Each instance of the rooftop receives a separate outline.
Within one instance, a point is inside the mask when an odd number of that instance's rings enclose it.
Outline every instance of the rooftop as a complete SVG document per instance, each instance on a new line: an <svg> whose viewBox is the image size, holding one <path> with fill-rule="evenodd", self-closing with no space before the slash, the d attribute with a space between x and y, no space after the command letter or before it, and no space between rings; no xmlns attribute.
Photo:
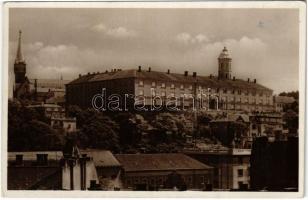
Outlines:
<svg viewBox="0 0 308 200"><path fill-rule="evenodd" d="M201 169L203 170L210 169L213 168L200 162L186 155L178 153L171 153L167 154L116 154L115 156L120 163L121 163L123 167L126 172L131 171L143 171L164 170L187 170Z"/></svg>
<svg viewBox="0 0 308 200"><path fill-rule="evenodd" d="M144 70L139 71L138 69L129 69L127 70L115 70L111 72L95 73L83 75L67 84L67 85L103 81L119 79L130 78L135 78L148 80L163 81L170 82L189 83L191 84L197 82L201 85L205 85L210 88L235 88L242 89L259 90L263 90L271 92L272 90L266 87L252 81L246 81L239 79L234 79L221 80L216 77L212 76L199 76L193 77L193 75L189 75L174 73L163 72Z"/></svg>
<svg viewBox="0 0 308 200"><path fill-rule="evenodd" d="M8 152L8 161L15 161L16 159L16 155L23 155L23 160L26 161L36 161L37 157L37 154L47 154L48 156L48 160L52 160L59 161L63 156L63 155L62 151L25 151L21 152Z"/></svg>
<svg viewBox="0 0 308 200"><path fill-rule="evenodd" d="M95 165L97 167L108 167L121 166L121 164L119 162L110 151L104 150L93 150L89 149L91 150L81 150L81 154L87 154L87 156L92 157Z"/></svg>

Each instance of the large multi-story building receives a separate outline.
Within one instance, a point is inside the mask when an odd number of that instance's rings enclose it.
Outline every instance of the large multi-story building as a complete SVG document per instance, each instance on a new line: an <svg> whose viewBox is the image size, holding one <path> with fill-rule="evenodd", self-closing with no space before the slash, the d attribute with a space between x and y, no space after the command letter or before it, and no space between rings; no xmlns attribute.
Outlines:
<svg viewBox="0 0 308 200"><path fill-rule="evenodd" d="M138 69L123 70L119 69L114 69L110 72L98 73L89 73L85 75L79 75L79 77L66 85L66 103L69 105L77 105L81 107L92 107L94 101L97 105L98 94L103 94L104 104L108 104L108 101L112 101L116 100L114 96L115 94L119 96L121 109L125 109L123 105L141 105L167 105L169 100L169 106L174 104L178 107L192 107L228 110L265 111L273 110L273 101L272 90L257 83L255 79L250 81L249 77L246 81L231 76L231 64L232 58L225 47L218 58L218 76L200 76L194 71L191 75L187 70L183 74L175 73L171 73L170 70L163 72L152 71L150 67L144 71L140 65ZM104 106L95 106L99 108ZM101 100L100 104L103 105Z"/></svg>

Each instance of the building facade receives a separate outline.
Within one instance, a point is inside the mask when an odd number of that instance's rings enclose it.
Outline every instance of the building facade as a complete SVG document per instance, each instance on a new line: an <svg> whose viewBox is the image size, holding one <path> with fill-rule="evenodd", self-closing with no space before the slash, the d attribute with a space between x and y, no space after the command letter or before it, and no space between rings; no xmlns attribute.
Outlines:
<svg viewBox="0 0 308 200"><path fill-rule="evenodd" d="M123 167L122 177L124 188L135 190L156 190L177 188L178 190L193 189L197 189L201 190L206 189L208 184L208 189L211 188L212 182L212 167L204 164L183 154L170 154L116 154L115 157Z"/></svg>
<svg viewBox="0 0 308 200"><path fill-rule="evenodd" d="M251 149L219 149L215 150L211 150L203 151L197 150L193 150L185 151L185 154L203 163L214 167L213 180L213 190L248 190L250 187L250 161Z"/></svg>
<svg viewBox="0 0 308 200"><path fill-rule="evenodd" d="M259 112L261 113L255 112L257 113L251 113L249 117L250 122L249 129L249 135L253 138L264 136L271 137L275 137L275 134L285 134L286 136L286 133L283 127L284 127L285 122L283 120L282 115L283 114L275 112L271 113L270 112L266 113Z"/></svg>
<svg viewBox="0 0 308 200"><path fill-rule="evenodd" d="M107 101L115 100L109 97L115 94L120 96L121 109L125 109L124 105L140 105L140 104L149 106L154 105L174 105L177 107L189 108L194 107L208 109L259 111L266 111L273 110L273 101L272 90L257 83L255 78L253 81L249 79L245 80L237 79L233 76L231 79L231 57L226 48L224 48L218 59L218 76L200 76L194 71L191 75L187 70L183 74L171 73L169 69L165 72L160 72L154 71L150 68L144 71L140 65L138 69L124 70L114 69L110 72L98 73L89 73L86 75L79 75L79 77L66 85L66 101L67 105L77 105L81 107L89 107L93 106L93 102L97 104L95 96L99 94L104 94L104 103L108 105ZM101 108L102 107L97 105L93 107Z"/></svg>

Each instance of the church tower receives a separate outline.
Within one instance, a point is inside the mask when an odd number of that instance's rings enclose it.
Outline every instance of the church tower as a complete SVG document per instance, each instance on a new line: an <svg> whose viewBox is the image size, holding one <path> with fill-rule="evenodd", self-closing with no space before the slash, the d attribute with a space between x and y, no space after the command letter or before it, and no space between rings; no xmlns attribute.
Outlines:
<svg viewBox="0 0 308 200"><path fill-rule="evenodd" d="M232 59L228 52L227 48L225 46L224 48L220 54L218 58L218 62L219 66L218 67L218 78L221 79L231 79L231 63Z"/></svg>
<svg viewBox="0 0 308 200"><path fill-rule="evenodd" d="M18 45L17 52L14 65L15 83L15 85L18 85L24 83L26 78L26 64L24 59L23 59L21 47L21 31L19 31Z"/></svg>

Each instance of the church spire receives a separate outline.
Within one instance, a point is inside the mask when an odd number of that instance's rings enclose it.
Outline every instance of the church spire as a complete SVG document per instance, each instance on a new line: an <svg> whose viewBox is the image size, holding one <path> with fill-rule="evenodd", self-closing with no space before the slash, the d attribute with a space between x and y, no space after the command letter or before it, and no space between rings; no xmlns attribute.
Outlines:
<svg viewBox="0 0 308 200"><path fill-rule="evenodd" d="M22 55L21 44L21 35L22 33L20 29L19 31L18 45L17 52L15 61L16 65L18 63L25 63Z"/></svg>

